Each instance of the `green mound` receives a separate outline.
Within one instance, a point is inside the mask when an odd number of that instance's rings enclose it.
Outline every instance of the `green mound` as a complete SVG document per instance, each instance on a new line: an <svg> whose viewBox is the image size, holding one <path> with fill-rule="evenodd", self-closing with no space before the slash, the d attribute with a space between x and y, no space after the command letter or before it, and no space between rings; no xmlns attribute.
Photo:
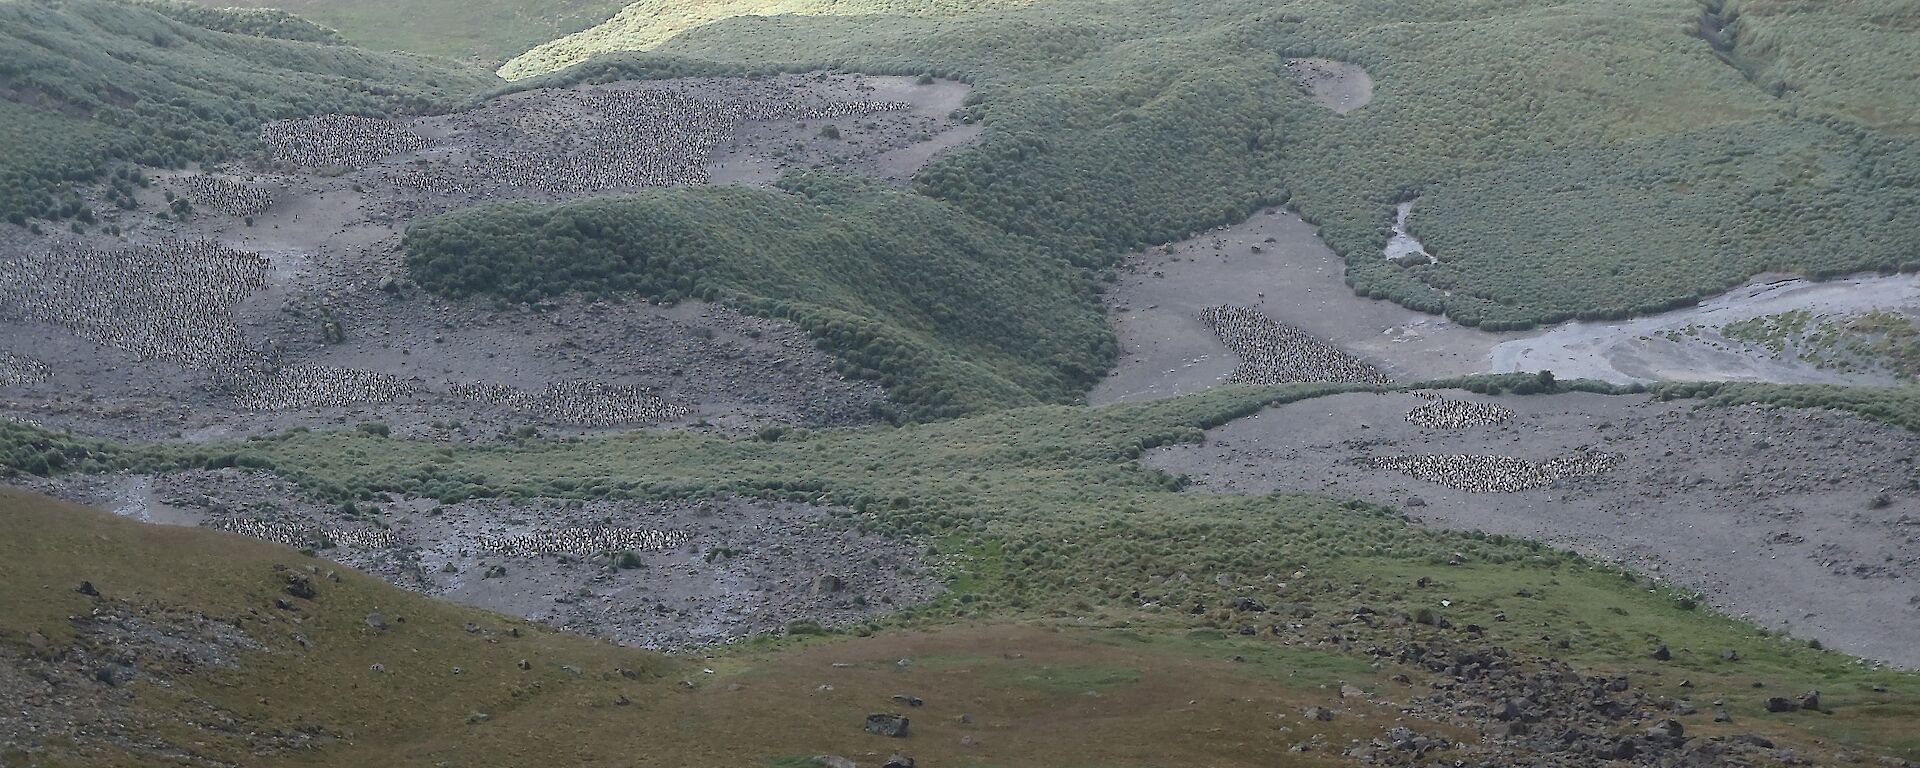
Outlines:
<svg viewBox="0 0 1920 768"><path fill-rule="evenodd" d="M82 215L84 206L70 186L98 179L121 162L164 167L229 157L255 146L257 126L266 121L323 112L378 114L441 108L487 85L486 75L416 56L377 54L326 42L313 28L277 14L206 12L172 6L154 7L101 0L13 0L0 4L0 158L0 216L22 225L28 218Z"/></svg>
<svg viewBox="0 0 1920 768"><path fill-rule="evenodd" d="M718 300L758 314L792 319L840 357L843 371L880 380L911 417L930 418L1029 404L1073 400L1105 366L1114 342L1085 280L1063 262L932 199L847 177L810 176L789 181L792 194L727 187L669 190L555 206L520 204L469 209L420 222L405 237L411 272L428 289L455 296L488 295L515 301L536 301L569 292L643 296L666 301L693 298Z"/></svg>
<svg viewBox="0 0 1920 768"><path fill-rule="evenodd" d="M1815 276L1920 267L1912 256L1920 219L1920 150L1912 120L1916 21L1911 3L1751 4L1704 10L1692 2L1644 0L1605 4L1439 2L1417 6L1315 2L1271 4L1225 0L1183 4L1064 1L943 16L764 16L720 20L661 41L655 32L606 30L592 49L615 53L528 85L707 68L762 70L826 67L960 76L978 85L986 145L937 164L921 177L919 190L1090 266L1109 264L1123 251L1236 220L1258 205L1288 200L1349 260L1348 280L1358 292L1495 329L1654 311L1720 292L1761 271L1796 271ZM1316 105L1288 80L1287 57L1333 57L1366 66L1376 98L1363 109L1340 115ZM1418 199L1410 225L1440 262L1405 266L1381 259L1398 201ZM573 61L585 49L548 62L523 58L516 76ZM1835 65L1832 48L1859 54Z"/></svg>

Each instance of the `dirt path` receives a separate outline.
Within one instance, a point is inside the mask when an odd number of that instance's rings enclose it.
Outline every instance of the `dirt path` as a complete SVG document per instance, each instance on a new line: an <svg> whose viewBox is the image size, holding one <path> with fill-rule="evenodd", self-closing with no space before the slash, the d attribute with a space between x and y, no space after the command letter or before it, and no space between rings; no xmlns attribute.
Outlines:
<svg viewBox="0 0 1920 768"><path fill-rule="evenodd" d="M1907 667L1920 667L1920 557L1920 435L1835 412L1749 407L1696 409L1693 404L1585 394L1485 397L1451 390L1447 399L1498 405L1513 412L1507 423L1448 429L1412 424L1406 415L1430 401L1407 394L1331 396L1277 407L1210 431L1204 444L1159 448L1143 458L1146 465L1195 477L1197 492L1255 493L1293 491L1365 500L1398 508L1432 525L1526 537L1604 560L1621 561L1668 581L1703 591L1712 605L1735 615L1854 654ZM1610 468L1552 478L1556 463L1603 455L1615 457ZM1510 493L1462 490L1494 474L1537 485ZM1510 457L1525 463L1496 469L1447 456Z"/></svg>

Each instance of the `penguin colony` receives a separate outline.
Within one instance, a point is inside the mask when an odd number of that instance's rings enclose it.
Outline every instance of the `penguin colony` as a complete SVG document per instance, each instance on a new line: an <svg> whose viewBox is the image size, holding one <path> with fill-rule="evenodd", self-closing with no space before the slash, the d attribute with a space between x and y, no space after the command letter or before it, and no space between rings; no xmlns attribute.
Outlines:
<svg viewBox="0 0 1920 768"><path fill-rule="evenodd" d="M1199 318L1242 362L1229 377L1231 382L1262 385L1309 382L1391 383L1390 379L1376 368L1341 350L1295 328L1275 321L1255 309L1230 304L1203 308Z"/></svg>
<svg viewBox="0 0 1920 768"><path fill-rule="evenodd" d="M680 530L638 529L599 526L540 529L526 534L489 536L481 538L476 544L482 550L510 557L539 556L562 554L585 558L600 553L629 551L634 552L659 551L674 548L690 539L690 535Z"/></svg>
<svg viewBox="0 0 1920 768"><path fill-rule="evenodd" d="M144 360L164 360L192 370L227 370L235 367L251 353L231 315L232 308L265 284L268 265L266 258L204 240L171 240L118 250L100 251L69 241L56 241L50 247L0 255L0 318L53 325L100 345L127 351Z"/></svg>
<svg viewBox="0 0 1920 768"><path fill-rule="evenodd" d="M1462 429L1505 424L1515 417L1515 412L1508 408L1495 404L1472 401L1447 399L1431 393L1416 393L1429 401L1412 409L1406 415L1406 421L1420 426L1436 429Z"/></svg>
<svg viewBox="0 0 1920 768"><path fill-rule="evenodd" d="M1624 459L1620 454L1582 450L1570 457L1560 457L1539 463L1508 456L1457 454L1439 455L1410 455L1364 458L1361 463L1370 468L1399 471L1420 480L1437 483L1452 489L1477 493L1508 493L1548 487L1562 478L1593 476L1611 471Z"/></svg>

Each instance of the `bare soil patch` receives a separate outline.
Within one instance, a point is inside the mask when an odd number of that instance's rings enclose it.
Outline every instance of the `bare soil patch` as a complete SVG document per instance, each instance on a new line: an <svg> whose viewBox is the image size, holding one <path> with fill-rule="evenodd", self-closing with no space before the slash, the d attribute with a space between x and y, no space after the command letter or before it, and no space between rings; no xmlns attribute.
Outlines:
<svg viewBox="0 0 1920 768"><path fill-rule="evenodd" d="M1920 666L1920 654L1909 640L1920 632L1920 435L1837 412L1751 407L1710 408L1638 397L1581 394L1489 397L1444 391L1447 400L1487 404L1463 420L1435 420L1430 401L1408 394L1354 394L1312 399L1264 411L1209 432L1205 443L1156 449L1143 460L1152 467L1192 476L1202 492L1252 493L1289 491L1355 498L1398 508L1433 525L1527 537L1607 561L1617 561L1701 592L1711 604L1729 613L1855 654L1908 667Z"/></svg>
<svg viewBox="0 0 1920 768"><path fill-rule="evenodd" d="M1337 113L1347 113L1365 106L1373 97L1373 80L1359 64L1323 58L1294 58L1288 60L1286 66L1289 73L1299 86L1317 103Z"/></svg>
<svg viewBox="0 0 1920 768"><path fill-rule="evenodd" d="M270 475L225 469L162 475L81 476L31 481L32 489L150 523L203 526L317 551L318 555L411 590L637 646L664 648L729 641L804 620L834 627L925 601L940 591L938 580L916 546L854 531L835 519L840 510L802 504L737 498L661 503L545 499L468 501L450 505L396 496L350 509L311 501L290 483Z"/></svg>

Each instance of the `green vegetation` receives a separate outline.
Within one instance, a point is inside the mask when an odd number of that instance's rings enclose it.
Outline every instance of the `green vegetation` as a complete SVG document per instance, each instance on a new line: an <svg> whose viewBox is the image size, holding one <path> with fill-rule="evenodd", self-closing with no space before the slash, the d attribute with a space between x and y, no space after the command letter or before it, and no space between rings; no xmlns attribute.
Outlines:
<svg viewBox="0 0 1920 768"><path fill-rule="evenodd" d="M1883 310L1837 317L1817 316L1806 309L1730 322L1721 329L1722 334L1731 339L1763 347L1777 357L1791 356L1822 368L1856 371L1882 371L1909 378L1920 377L1920 324L1906 314Z"/></svg>
<svg viewBox="0 0 1920 768"><path fill-rule="evenodd" d="M909 417L929 418L1076 398L1106 366L1114 344L1091 290L1078 271L938 201L853 178L817 175L788 180L790 195L733 187L652 191L629 197L551 206L517 204L465 210L418 223L405 235L410 269L424 287L449 295L489 295L516 301L537 301L573 290L597 294L634 294L668 302L694 297L719 300L747 311L794 320L839 357L844 372L880 380Z"/></svg>
<svg viewBox="0 0 1920 768"><path fill-rule="evenodd" d="M484 63L490 67L555 38L585 30L610 18L626 4L618 0L409 0L405 2L383 2L379 0L195 0L209 5L280 9L325 24L356 45L379 51L402 51Z"/></svg>
<svg viewBox="0 0 1920 768"><path fill-rule="evenodd" d="M1912 105L1915 12L1910 3L1745 4L1732 31L1704 33L1702 8L1679 0L1645 0L1582 6L1537 2L1396 5L1222 0L1189 4L1066 1L945 16L769 16L716 21L672 37L611 25L574 41L591 47L523 57L513 75L549 71L596 51L615 52L573 70L523 81L516 88L626 75L844 67L874 72L953 75L977 84L987 145L946 159L921 176L919 190L1091 268L1110 264L1123 251L1238 219L1257 206L1288 200L1345 256L1356 291L1494 329L1656 311L1720 292L1762 271L1800 271L1820 278L1854 271L1916 269L1912 234L1920 228L1920 144L1903 109L1876 105ZM1364 64L1375 79L1374 102L1345 116L1322 109L1286 82L1285 58L1313 54ZM1411 225L1440 262L1402 266L1380 258L1398 201L1418 198ZM1835 67L1822 42L1853 28L1878 29L1847 44L1860 57ZM1788 85L1756 87L1754 71Z"/></svg>
<svg viewBox="0 0 1920 768"><path fill-rule="evenodd" d="M379 114L440 108L485 86L485 75L414 56L375 54L322 41L311 27L272 13L228 12L94 0L14 0L0 3L0 158L0 217L22 226L31 218L80 217L84 206L72 185L99 180L127 162L169 168L233 156L255 146L257 126L266 121L321 112Z"/></svg>
<svg viewBox="0 0 1920 768"><path fill-rule="evenodd" d="M1847 659L1699 610L1689 594L1642 588L1639 577L1540 545L1499 536L1429 530L1379 507L1294 495L1251 496L1181 493L1182 480L1143 468L1136 459L1151 446L1200 439L1202 430L1275 403L1344 390L1329 386L1231 389L1156 403L1095 409L1039 406L929 424L791 433L776 441L651 433L467 447L373 436L358 430L291 434L223 446L70 444L27 427L0 425L0 445L39 441L6 457L66 454L69 467L154 469L190 465L226 451L292 479L317 496L347 501L392 492L454 500L467 497L668 498L747 494L841 505L844 525L930 541L949 564L950 589L940 600L877 625L940 626L956 619L1047 618L1216 632L1172 645L1214 649L1248 620L1230 606L1249 595L1289 611L1350 611L1354 605L1483 627L1484 642L1607 668L1641 669L1655 640L1677 649L1674 662L1704 691L1725 691L1740 717L1759 713L1748 683L1761 678L1782 689L1856 692L1861 705L1837 710L1845 716L1784 726L1855 743L1910 750L1895 723L1910 717L1920 686L1912 675L1871 671ZM1146 669L1138 662L1096 662L1083 658L1047 662L996 679L1039 692L1104 687L1110 696L1130 689L1124 669ZM1866 389L1744 388L1730 385L1665 392L1736 402L1861 396ZM1337 660L1303 661L1310 681L1345 668ZM1915 392L1883 391L1876 395L1920 415ZM1500 386L1541 385L1537 376L1502 377ZM1738 667L1719 659L1720 649L1738 650ZM1892 691L1867 697L1872 685Z"/></svg>

